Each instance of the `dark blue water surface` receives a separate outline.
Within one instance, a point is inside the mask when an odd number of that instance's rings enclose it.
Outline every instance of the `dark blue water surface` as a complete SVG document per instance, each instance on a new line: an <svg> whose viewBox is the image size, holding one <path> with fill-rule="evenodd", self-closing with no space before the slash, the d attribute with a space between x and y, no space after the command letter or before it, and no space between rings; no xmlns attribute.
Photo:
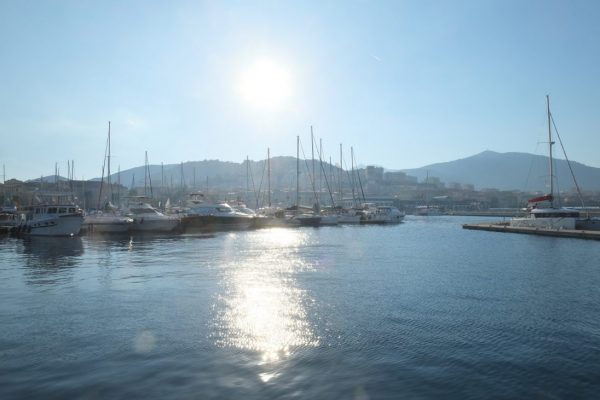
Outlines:
<svg viewBox="0 0 600 400"><path fill-rule="evenodd" d="M393 226L272 229L201 236L107 237L0 239L0 398L88 399L173 398L181 399L240 398L358 399L437 398L544 398L553 399L598 398L600 394L600 242L463 230L460 224L474 219L454 217L407 218L404 224Z"/></svg>

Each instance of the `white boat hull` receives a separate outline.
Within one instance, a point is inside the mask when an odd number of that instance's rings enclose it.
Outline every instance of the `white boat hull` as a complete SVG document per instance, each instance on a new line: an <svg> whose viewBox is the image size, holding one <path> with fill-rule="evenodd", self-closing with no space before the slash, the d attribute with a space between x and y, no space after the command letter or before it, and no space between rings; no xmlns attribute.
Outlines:
<svg viewBox="0 0 600 400"><path fill-rule="evenodd" d="M360 224L361 216L359 215L338 215L338 224Z"/></svg>
<svg viewBox="0 0 600 400"><path fill-rule="evenodd" d="M151 218L145 217L143 218L135 219L131 225L130 230L134 232L170 232L176 229L180 223L179 219L171 218Z"/></svg>
<svg viewBox="0 0 600 400"><path fill-rule="evenodd" d="M133 221L132 219L124 217L112 216L85 216L82 229L90 233L124 233L128 232Z"/></svg>
<svg viewBox="0 0 600 400"><path fill-rule="evenodd" d="M320 226L331 226L338 225L339 221L339 217L336 215L323 215L325 216L321 216Z"/></svg>
<svg viewBox="0 0 600 400"><path fill-rule="evenodd" d="M80 215L67 215L59 216L54 216L42 217L34 220L26 221L17 228L17 232L22 234L34 236L70 236L79 234L83 221L83 217Z"/></svg>

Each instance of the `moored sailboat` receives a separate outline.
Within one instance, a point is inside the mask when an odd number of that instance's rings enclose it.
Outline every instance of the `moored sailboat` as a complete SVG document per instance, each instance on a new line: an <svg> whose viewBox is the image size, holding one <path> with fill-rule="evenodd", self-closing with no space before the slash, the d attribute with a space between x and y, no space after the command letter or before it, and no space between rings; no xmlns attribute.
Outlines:
<svg viewBox="0 0 600 400"><path fill-rule="evenodd" d="M549 96L546 96L547 102L548 135L549 153L549 166L550 192L542 196L535 197L528 200L527 215L523 217L516 217L511 219L509 223L510 227L522 227L552 229L576 229L576 223L580 216L579 210L571 208L559 207L555 206L554 187L554 175L553 154L552 147L554 143L552 139L552 128Z"/></svg>
<svg viewBox="0 0 600 400"><path fill-rule="evenodd" d="M104 161L107 163L107 182L109 198L103 211L99 210L85 215L82 227L83 230L89 233L124 233L128 232L134 220L118 212L117 208L112 205L113 197L113 189L111 181L110 167L111 149L111 122L109 121L107 144ZM98 208L100 208L100 202L102 198L102 189L104 181L104 164L102 170L102 179L98 202Z"/></svg>

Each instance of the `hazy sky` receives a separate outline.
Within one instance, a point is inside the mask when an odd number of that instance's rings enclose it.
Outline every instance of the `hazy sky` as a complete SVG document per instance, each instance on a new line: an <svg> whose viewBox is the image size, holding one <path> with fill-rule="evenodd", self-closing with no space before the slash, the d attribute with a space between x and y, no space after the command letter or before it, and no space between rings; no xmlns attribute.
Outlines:
<svg viewBox="0 0 600 400"><path fill-rule="evenodd" d="M516 151L543 154L546 130L545 95L550 94L553 113L570 158L600 168L600 1L345 1L105 1L38 1L2 0L0 4L0 162L6 165L7 178L27 179L53 173L56 161L66 176L66 160L75 160L76 178L100 176L109 119L112 123L113 170L143 165L145 149L152 164L209 159L241 162L248 155L252 159L265 159L267 146L273 155L296 155L296 135L300 135L306 154L310 157L310 125L323 143L326 155L338 160L340 143L355 149L357 161L393 169L410 168L469 156L488 149L501 152Z"/></svg>

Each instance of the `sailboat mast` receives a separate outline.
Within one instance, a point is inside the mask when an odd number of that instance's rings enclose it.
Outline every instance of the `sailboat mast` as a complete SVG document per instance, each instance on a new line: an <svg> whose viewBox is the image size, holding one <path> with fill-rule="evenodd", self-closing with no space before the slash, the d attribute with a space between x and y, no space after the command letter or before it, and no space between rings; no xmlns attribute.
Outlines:
<svg viewBox="0 0 600 400"><path fill-rule="evenodd" d="M547 107L548 129L549 153L549 160L550 182L550 190L551 199L550 201L552 207L553 203L553 191L554 184L553 161L553 156L552 147L554 143L552 140L551 125L551 119L550 106L549 95L547 95Z"/></svg>
<svg viewBox="0 0 600 400"><path fill-rule="evenodd" d="M351 175L352 179L351 183L352 187L352 193L353 205L355 202L355 185L354 166L354 158L353 147L351 147L351 170L352 174Z"/></svg>
<svg viewBox="0 0 600 400"><path fill-rule="evenodd" d="M343 198L343 192L342 194L343 188L343 184L342 180L343 174L343 156L342 143L340 143L340 166L338 172L339 193L339 197L340 203L342 202Z"/></svg>
<svg viewBox="0 0 600 400"><path fill-rule="evenodd" d="M114 200L113 197L113 193L111 181L110 161L111 155L111 123L109 120L108 139L108 145L107 166L107 181L109 189L109 197L111 204Z"/></svg>
<svg viewBox="0 0 600 400"><path fill-rule="evenodd" d="M267 154L267 160L268 180L268 206L270 209L271 205L271 176L270 157L270 150L268 147Z"/></svg>
<svg viewBox="0 0 600 400"><path fill-rule="evenodd" d="M300 209L299 208L299 187L300 169L299 154L299 150L300 140L298 135L297 137L297 158L296 185L296 210Z"/></svg>
<svg viewBox="0 0 600 400"><path fill-rule="evenodd" d="M147 151L145 151L145 166L144 185L144 196L148 197L147 196L147 174L148 162Z"/></svg>
<svg viewBox="0 0 600 400"><path fill-rule="evenodd" d="M313 190L314 192L315 186L315 167L314 148L314 140L313 129L312 124L310 128L311 130L311 148L312 168L312 176L311 183L312 181ZM318 204L318 199L317 202Z"/></svg>
<svg viewBox="0 0 600 400"><path fill-rule="evenodd" d="M120 208L121 198L121 180L120 167L120 163L118 166L118 173L117 180L118 178L117 195L117 203L119 206Z"/></svg>
<svg viewBox="0 0 600 400"><path fill-rule="evenodd" d="M320 138L319 149L319 168L320 166L319 173L319 194L318 198L320 203L321 196L322 190L322 181L324 173L322 157L323 157L322 138Z"/></svg>
<svg viewBox="0 0 600 400"><path fill-rule="evenodd" d="M249 183L250 179L249 164L249 157L247 154L246 165L246 191L245 202L248 206L250 204L249 199L250 201L250 196Z"/></svg>

